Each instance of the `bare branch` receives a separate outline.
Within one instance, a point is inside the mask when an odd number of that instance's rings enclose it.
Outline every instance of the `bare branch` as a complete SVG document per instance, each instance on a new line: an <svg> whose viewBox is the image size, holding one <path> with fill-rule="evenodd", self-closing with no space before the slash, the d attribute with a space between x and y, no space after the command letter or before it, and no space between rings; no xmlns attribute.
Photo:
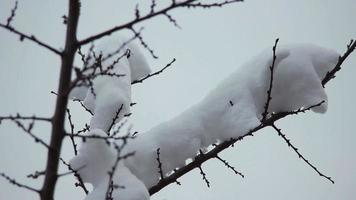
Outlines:
<svg viewBox="0 0 356 200"><path fill-rule="evenodd" d="M67 166L69 171L71 171L76 178L78 182L76 183L75 184L76 187L81 187L86 194L88 194L89 193L86 187L85 186L83 181L80 175L77 170L74 170L68 163L63 160L65 159L59 158L63 164ZM60 175L56 175L57 177ZM83 167L85 167L84 165Z"/></svg>
<svg viewBox="0 0 356 200"><path fill-rule="evenodd" d="M139 39L140 43L143 47L145 49L149 52L154 59L156 59L159 57L157 56L156 56L152 48L151 49L148 45L144 40L141 34L140 33L143 29L142 27L138 32L133 28L129 29L134 33L137 38Z"/></svg>
<svg viewBox="0 0 356 200"><path fill-rule="evenodd" d="M277 38L273 47L273 58L272 63L269 67L270 72L270 76L269 87L267 91L267 97L266 102L264 106L264 111L262 115L262 121L263 121L267 118L269 106L270 102L272 98L271 99L272 89L273 85L274 71L276 56L276 49L279 39Z"/></svg>
<svg viewBox="0 0 356 200"><path fill-rule="evenodd" d="M69 109L68 108L66 109L69 123L70 123L71 133L69 136L72 143L73 148L74 152L74 153L76 156L78 152L77 149L77 144L75 143L74 136L74 125L71 118L72 117Z"/></svg>
<svg viewBox="0 0 356 200"><path fill-rule="evenodd" d="M62 52L61 52L53 47L52 47L44 42L41 41L37 39L34 35L30 35L23 33L19 31L13 27L12 26L1 23L0 22L0 27L13 33L19 36L21 42L25 39L26 39L33 42L46 49L47 49L60 56L62 56Z"/></svg>
<svg viewBox="0 0 356 200"><path fill-rule="evenodd" d="M39 121L50 122L53 120L50 118L42 117L38 117L34 115L32 116L23 116L18 113L14 116L13 115L5 116L0 116L0 124L1 122L1 121L6 120L24 120Z"/></svg>
<svg viewBox="0 0 356 200"><path fill-rule="evenodd" d="M279 136L286 142L289 147L291 147L298 156L300 158L306 163L316 172L322 177L326 178L328 180L332 183L334 184L334 182L331 177L325 175L321 172L312 164L297 150L299 149L295 147L286 136L286 135L282 133L281 129L277 128L274 124L270 125L275 129Z"/></svg>
<svg viewBox="0 0 356 200"><path fill-rule="evenodd" d="M164 176L162 168L162 163L160 159L160 148L158 148L156 152L157 154L157 158L156 159L158 163L158 171L160 175L160 178L163 179L164 179Z"/></svg>
<svg viewBox="0 0 356 200"><path fill-rule="evenodd" d="M18 187L26 189L30 191L35 192L39 194L40 192L40 191L36 189L26 185L22 184L18 182L14 179L10 177L4 173L0 173L0 176L4 178L10 183L13 185L14 185Z"/></svg>
<svg viewBox="0 0 356 200"><path fill-rule="evenodd" d="M73 137L77 138L90 139L94 139L111 140L119 140L134 139L135 137L131 135L127 136L117 136L111 135L107 136L95 135L96 134L92 135L84 135L74 134ZM72 135L67 133L66 132L66 136L70 137Z"/></svg>
<svg viewBox="0 0 356 200"><path fill-rule="evenodd" d="M80 99L74 99L71 101L76 102L78 102L84 109L86 111L92 115L93 117L94 114L91 110L86 107Z"/></svg>
<svg viewBox="0 0 356 200"><path fill-rule="evenodd" d="M352 39L351 39L350 43L347 45L347 49L345 53L340 57L339 58L337 63L334 68L330 71L329 70L323 79L322 82L323 87L325 87L326 83L330 81L331 79L335 78L335 74L340 70L341 70L341 66L351 53L355 50L356 46L356 41Z"/></svg>
<svg viewBox="0 0 356 200"><path fill-rule="evenodd" d="M227 161L218 156L215 157L220 161L227 167L232 170L235 174L240 175L243 179L244 177L244 175L240 172L235 169L235 167L231 166Z"/></svg>
<svg viewBox="0 0 356 200"><path fill-rule="evenodd" d="M150 10L150 14L153 14L155 11L155 7L157 6L156 1L157 0L151 0Z"/></svg>
<svg viewBox="0 0 356 200"><path fill-rule="evenodd" d="M16 119L13 119L12 122L13 122L21 129L26 133L33 138L36 143L39 143L49 149L50 149L50 146L40 138L33 134L32 131L32 130L34 126L34 121L31 122L28 126L29 127L25 127L25 125L23 123Z"/></svg>
<svg viewBox="0 0 356 200"><path fill-rule="evenodd" d="M243 2L243 0L226 0L222 2L208 3L203 3L199 2L195 3L191 3L184 6L184 7L191 8L205 8L203 9L209 8L220 7L224 6L228 4L239 2Z"/></svg>
<svg viewBox="0 0 356 200"><path fill-rule="evenodd" d="M121 104L121 105L116 112L114 117L113 118L111 123L107 131L109 133L112 128L115 124L116 121L119 117L119 115L123 108L124 104Z"/></svg>
<svg viewBox="0 0 356 200"><path fill-rule="evenodd" d="M30 174L29 174L25 177L29 178L36 179L41 176L45 175L45 171L35 171L34 173Z"/></svg>
<svg viewBox="0 0 356 200"><path fill-rule="evenodd" d="M156 16L162 15L174 9L182 7L221 7L228 4L234 3L241 2L241 0L229 0L224 2L212 4L211 5L207 4L203 4L199 3L195 4L192 3L197 2L197 0L187 0L179 2L173 1L172 2L169 6L168 6L164 8L157 11L148 13L147 15L141 16L138 19L136 18L128 22L118 26L116 26L112 28L84 39L79 42L79 45L84 45L106 36L110 35L115 32L120 30L127 29L132 29L134 25L135 25L152 18Z"/></svg>
<svg viewBox="0 0 356 200"><path fill-rule="evenodd" d="M176 60L174 57L173 60L160 70L150 74L146 76L141 79L133 81L131 84L134 84L141 83L145 80L151 77L158 75L171 66Z"/></svg>
<svg viewBox="0 0 356 200"><path fill-rule="evenodd" d="M173 25L179 29L181 29L181 27L178 23L177 20L174 19L170 14L166 13L162 14L167 17L167 18Z"/></svg>
<svg viewBox="0 0 356 200"><path fill-rule="evenodd" d="M10 25L14 18L16 14L16 11L18 7L18 1L15 1L15 3L14 7L11 11L11 15L7 18L7 21L6 26L10 26Z"/></svg>
<svg viewBox="0 0 356 200"><path fill-rule="evenodd" d="M206 174L203 170L201 166L202 165L198 166L198 167L200 171L201 176L202 174L202 178L205 182L208 188L210 187L210 183L206 176Z"/></svg>

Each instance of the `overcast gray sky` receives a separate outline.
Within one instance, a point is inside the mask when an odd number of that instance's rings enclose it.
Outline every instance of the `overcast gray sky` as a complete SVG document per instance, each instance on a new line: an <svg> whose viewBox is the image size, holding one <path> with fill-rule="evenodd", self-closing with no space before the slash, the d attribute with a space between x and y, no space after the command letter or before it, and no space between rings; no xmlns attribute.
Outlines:
<svg viewBox="0 0 356 200"><path fill-rule="evenodd" d="M203 10L181 9L170 13L176 18L182 29L177 29L163 17L157 18L141 25L145 27L143 36L160 58L156 60L146 55L154 71L158 70L173 58L177 58L177 62L163 74L133 87L133 101L138 102L133 111L132 121L135 130L142 132L172 117L200 100L213 87L251 57L267 47L271 47L278 36L281 44L307 42L335 49L343 53L350 38L356 38L356 2L352 0L302 0L296 1L274 0L246 0L245 2L220 9ZM326 86L329 97L329 111L323 115L311 113L281 120L278 124L303 154L323 172L333 177L336 183L334 185L320 177L309 167L270 129L262 130L255 137L247 139L220 155L245 174L244 179L234 174L217 161L210 161L203 165L212 187L207 189L198 171L193 171L179 180L183 186L171 185L152 198L156 200L178 200L182 199L203 200L228 199L276 199L348 200L356 198L356 139L354 124L356 110L353 78L356 74L356 56L352 54L335 80ZM57 89L59 58L29 42L20 43L16 37L0 29L0 116L18 112L48 116L52 114L55 97L49 93ZM35 144L33 140L10 123L3 123L0 127L0 169L18 180L34 186L41 186L42 179L36 181L28 180L25 175L44 168L46 156L45 149ZM62 47L65 28L60 17L66 13L67 1L39 0L20 0L18 12L13 25L24 32L32 33L56 47ZM104 1L87 0L82 2L82 9L79 27L79 38L83 38L133 18L135 4L139 2L142 9L148 9L147 1ZM56 193L56 199L80 199L84 196L82 191L73 187L74 179L68 176L59 180ZM19 199L37 199L35 195L11 185L0 178L0 199L12 200ZM14 3L13 0L1 0L0 5L0 20L4 23ZM76 124L82 124L88 121L88 117L79 107L71 104ZM35 128L37 135L47 140L49 136L49 126L39 124ZM67 140L63 150L63 157L68 160L74 155Z"/></svg>

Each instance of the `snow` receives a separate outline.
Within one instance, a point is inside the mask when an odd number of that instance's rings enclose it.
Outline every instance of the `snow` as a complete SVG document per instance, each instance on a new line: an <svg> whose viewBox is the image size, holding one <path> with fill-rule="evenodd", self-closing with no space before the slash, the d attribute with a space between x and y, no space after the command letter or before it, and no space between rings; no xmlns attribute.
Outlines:
<svg viewBox="0 0 356 200"><path fill-rule="evenodd" d="M187 159L196 157L198 151L214 143L236 138L243 135L253 128L259 125L266 100L270 74L269 67L272 62L272 50L268 49L255 57L249 62L243 65L214 89L199 103L193 106L176 117L153 128L145 133L141 134L134 140L130 142L126 150L136 152L135 156L127 159L124 164L149 188L158 182L160 177L158 170L157 155L156 150L160 148L163 172L166 174L177 168L184 166ZM327 100L327 96L321 84L321 80L330 69L336 64L339 54L335 51L309 44L283 46L277 49L271 102L269 112L289 111L316 104ZM327 109L327 102L312 110L323 114Z"/></svg>
<svg viewBox="0 0 356 200"><path fill-rule="evenodd" d="M80 87L76 88L71 92L70 96L84 101L85 106L94 113L89 126L94 129L100 129L106 131L108 131L117 112L120 110L119 114L115 122L119 122L124 116L130 112L131 94L131 82L142 78L151 72L150 68L144 56L138 47L134 42L129 42L120 53L102 62L104 69L113 63L118 57L122 56L126 49L130 49L130 57L123 56L110 72L117 74L121 74L125 75L121 77L99 76L93 80L93 85L94 93L86 87ZM122 38L120 39L112 39L102 43L96 50L97 54L101 53L104 56L116 51L120 47L123 45L123 41L127 41L127 39Z"/></svg>
<svg viewBox="0 0 356 200"><path fill-rule="evenodd" d="M93 91L86 87L80 87L76 88L71 92L70 97L82 100L86 108L93 112L94 114L90 122L90 130L89 135L101 136L103 137L107 135L115 117L117 123L127 114L130 112L131 94L131 82L139 79L149 74L150 69L143 55L135 44L131 42L125 47L130 50L130 57L123 56L110 72L117 74L125 74L121 77L99 76L93 80ZM88 139L82 145L79 150L79 154L70 161L72 168L77 170L84 182L92 184L94 188L85 199L90 200L105 199L110 179L108 173L114 165L117 155L114 149L101 139ZM118 188L114 189L112 194L113 200L144 200L149 199L149 194L144 184L132 174L130 170L123 165L122 161L120 161L112 179L115 185L124 186L125 188ZM113 52L121 46L122 42L116 40L112 40L107 43L102 44L98 49L104 56ZM123 53L101 62L104 70L113 63ZM116 118L117 113L120 115Z"/></svg>
<svg viewBox="0 0 356 200"><path fill-rule="evenodd" d="M127 199L149 199L147 189L159 182L160 176L158 170L157 151L159 147L163 173L167 175L175 169L184 166L187 160L195 157L199 151L209 147L209 145L241 136L260 124L269 86L270 72L269 67L272 62L272 49L267 49L239 68L209 93L203 100L172 119L162 123L148 131L137 136L134 140L130 140L123 150L123 154L135 151L135 155L120 162L114 181L120 185L125 184L126 190L114 190L114 198ZM335 66L339 56L338 52L309 44L299 44L278 47L276 53L272 98L269 108L269 112L289 111L309 106L325 101L321 106L313 109L314 112L323 113L327 111L327 96L321 82L327 72ZM91 121L91 134L106 135L108 125L111 123L113 116L121 104L129 105L131 92L131 78L137 78L144 75L137 72L135 67L133 71L141 76L127 76L121 79L110 79L103 77L95 80L94 87L97 92L96 98L88 91L84 103L96 112ZM98 199L104 197L108 183L108 177L107 173L113 165L115 158L115 152L104 141L96 139L90 139L81 146L78 156L71 161L71 165L79 171L84 181L93 184L94 189L85 199ZM133 65L142 65L143 59L135 59L135 62L121 62L120 68L128 75L133 68L127 67ZM124 107L124 113L129 112L129 107ZM141 57L140 53L135 55Z"/></svg>
<svg viewBox="0 0 356 200"><path fill-rule="evenodd" d="M114 148L101 139L87 139L87 141L82 144L79 150L79 154L70 161L70 164L73 169L77 170L83 181L87 183L91 183L94 187L93 191L84 199L87 200L92 200L105 199L109 182L109 177L108 173L114 165L117 154ZM114 200L142 200L149 199L149 194L143 183L133 175L129 169L125 167L120 160L112 179L114 185L122 186L125 188L117 188L113 190L112 196ZM99 129L92 129L89 134L90 135L100 136L104 137L107 136L105 132Z"/></svg>

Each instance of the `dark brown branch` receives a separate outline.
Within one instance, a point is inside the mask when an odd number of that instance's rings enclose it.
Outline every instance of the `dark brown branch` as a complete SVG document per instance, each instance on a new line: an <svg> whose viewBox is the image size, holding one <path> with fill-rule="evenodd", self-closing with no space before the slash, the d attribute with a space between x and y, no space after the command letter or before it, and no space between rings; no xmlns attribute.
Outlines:
<svg viewBox="0 0 356 200"><path fill-rule="evenodd" d="M18 182L14 179L8 176L4 173L0 173L0 176L4 178L10 183L13 185L17 186L18 187L26 189L33 192L40 193L40 191L36 189L26 185L22 184Z"/></svg>
<svg viewBox="0 0 356 200"><path fill-rule="evenodd" d="M131 84L134 84L141 83L145 80L153 76L159 75L161 73L172 65L176 60L174 57L173 60L160 70L153 73L149 74L141 79L133 81Z"/></svg>
<svg viewBox="0 0 356 200"><path fill-rule="evenodd" d="M55 188L57 181L58 176L57 174L62 144L65 134L64 126L66 110L68 102L68 97L71 80L72 70L74 58L76 52L78 47L76 35L80 11L80 4L79 0L68 0L69 8L64 52L61 58L61 65L59 83L57 94L56 105L53 120L51 133L50 146L51 147L48 151L47 157L46 172L44 182L41 191L41 200L54 200L54 195Z"/></svg>
<svg viewBox="0 0 356 200"><path fill-rule="evenodd" d="M278 128L273 124L271 125L282 139L286 142L289 147L291 147L298 156L300 158L306 163L316 172L322 177L326 178L328 180L332 183L334 184L334 182L331 177L325 175L321 172L302 155L298 150L299 149L295 147L286 136L286 135L282 133L281 129Z"/></svg>
<svg viewBox="0 0 356 200"><path fill-rule="evenodd" d="M274 71L276 56L276 48L279 40L278 37L275 41L275 43L272 49L273 51L273 57L271 65L269 67L270 72L270 76L269 87L267 91L267 97L266 102L264 106L264 112L262 114L262 121L263 121L267 118L268 112L269 107L271 99L272 99L271 97L273 85Z"/></svg>

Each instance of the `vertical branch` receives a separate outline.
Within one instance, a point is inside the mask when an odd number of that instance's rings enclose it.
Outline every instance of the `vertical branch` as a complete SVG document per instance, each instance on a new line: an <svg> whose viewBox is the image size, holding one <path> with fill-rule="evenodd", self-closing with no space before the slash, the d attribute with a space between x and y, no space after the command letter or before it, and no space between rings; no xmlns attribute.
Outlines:
<svg viewBox="0 0 356 200"><path fill-rule="evenodd" d="M73 148L74 152L74 155L77 155L78 153L77 148L77 144L75 143L74 134L74 123L73 125L71 114L69 109L68 108L66 109L68 116L68 120L70 125L71 131L70 136L69 136L72 143Z"/></svg>
<svg viewBox="0 0 356 200"><path fill-rule="evenodd" d="M267 91L267 97L266 102L264 106L264 112L262 114L262 122L265 121L268 115L268 111L271 99L273 98L271 96L272 92L273 82L274 74L274 70L276 58L276 49L279 39L278 37L275 41L275 43L272 50L273 50L273 56L271 65L269 67L270 72L270 76L269 87Z"/></svg>
<svg viewBox="0 0 356 200"><path fill-rule="evenodd" d="M74 57L78 46L76 34L80 11L80 4L79 0L69 0L69 6L67 28L66 32L65 47L64 51L61 57L61 66L59 84L57 95L56 105L55 112L53 117L52 126L50 145L51 148L48 149L45 179L42 187L41 194L41 200L53 200L53 197L58 176L57 174L61 149L63 140L65 136L64 126L66 110L68 102L68 96L71 80L71 75Z"/></svg>

